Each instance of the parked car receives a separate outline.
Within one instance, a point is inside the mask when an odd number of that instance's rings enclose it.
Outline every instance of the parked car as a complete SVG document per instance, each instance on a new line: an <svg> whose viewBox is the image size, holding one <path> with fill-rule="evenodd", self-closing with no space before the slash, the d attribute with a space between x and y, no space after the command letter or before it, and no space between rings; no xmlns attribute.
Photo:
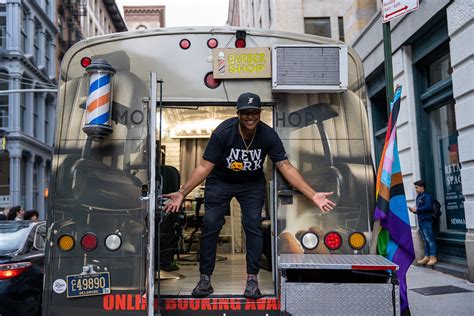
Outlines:
<svg viewBox="0 0 474 316"><path fill-rule="evenodd" d="M44 273L44 264L46 232L46 222L18 221L0 221L0 315L4 316L15 315L40 315Z"/></svg>

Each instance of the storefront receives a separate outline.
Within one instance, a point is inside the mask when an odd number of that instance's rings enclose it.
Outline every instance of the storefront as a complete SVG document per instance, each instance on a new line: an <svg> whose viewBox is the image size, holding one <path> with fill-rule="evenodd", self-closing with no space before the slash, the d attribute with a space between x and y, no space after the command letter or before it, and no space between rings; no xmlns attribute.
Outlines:
<svg viewBox="0 0 474 316"><path fill-rule="evenodd" d="M465 266L466 262L465 238L466 228L464 205L464 197L462 189L461 165L459 159L458 132L456 124L455 101L453 97L453 91L451 59L446 15L442 13L418 32L413 41L413 69L415 85L416 103L417 129L421 178L427 182L427 188L442 205L442 214L439 223L436 223L438 251L439 259L448 262Z"/></svg>

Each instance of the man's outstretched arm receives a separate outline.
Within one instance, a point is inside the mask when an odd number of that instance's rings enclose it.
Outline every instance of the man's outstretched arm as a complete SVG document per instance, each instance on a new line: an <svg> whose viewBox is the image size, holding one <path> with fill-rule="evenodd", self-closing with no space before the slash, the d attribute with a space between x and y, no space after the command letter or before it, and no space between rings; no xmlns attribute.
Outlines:
<svg viewBox="0 0 474 316"><path fill-rule="evenodd" d="M332 192L316 192L304 179L299 171L287 160L285 160L275 163L278 169L289 183L319 207L322 212L328 212L332 210L335 205L336 204L327 198L334 193Z"/></svg>
<svg viewBox="0 0 474 316"><path fill-rule="evenodd" d="M198 185L203 182L212 170L216 164L210 162L206 160L202 160L200 164L194 169L190 177L182 187L176 192L162 195L172 200L164 206L164 211L171 212L177 212L181 206L182 203L186 195L194 189Z"/></svg>

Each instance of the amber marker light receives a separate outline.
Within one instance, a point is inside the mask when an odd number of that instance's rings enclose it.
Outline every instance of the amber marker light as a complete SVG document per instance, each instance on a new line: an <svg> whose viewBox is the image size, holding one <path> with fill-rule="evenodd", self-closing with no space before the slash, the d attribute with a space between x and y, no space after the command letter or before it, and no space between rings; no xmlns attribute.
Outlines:
<svg viewBox="0 0 474 316"><path fill-rule="evenodd" d="M61 250L66 252L71 250L74 248L75 242L74 238L72 236L68 235L62 235L59 239L58 241L58 245Z"/></svg>
<svg viewBox="0 0 474 316"><path fill-rule="evenodd" d="M361 249L365 246L366 242L366 238L364 234L360 232L353 232L349 237L348 242L351 248L355 250L359 250Z"/></svg>

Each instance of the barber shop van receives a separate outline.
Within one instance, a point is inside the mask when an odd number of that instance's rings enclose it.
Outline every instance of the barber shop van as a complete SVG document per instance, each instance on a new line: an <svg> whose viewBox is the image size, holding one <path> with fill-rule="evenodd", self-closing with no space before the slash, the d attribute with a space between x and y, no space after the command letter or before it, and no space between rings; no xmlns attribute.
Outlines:
<svg viewBox="0 0 474 316"><path fill-rule="evenodd" d="M58 102L52 178L49 199L43 315L363 315L399 314L398 266L382 257L371 254L371 230L375 196L375 176L370 146L366 96L362 63L353 49L341 42L311 35L225 27L146 30L95 37L76 44L68 51L62 63ZM259 282L264 297L256 300L244 298L246 239L241 223L241 210L237 201L232 201L218 240L216 266L212 279L214 294L199 300L190 295L199 278L200 239L202 219L206 211L204 195L205 181L188 195L178 213L163 213L163 194L177 191L200 161L210 135L223 120L236 116L236 99L244 92L258 93L262 102L261 120L273 128L282 140L289 160L316 191L335 192L330 198L337 206L326 214L287 183L268 159L264 162L266 183L265 204L261 212L264 245Z"/></svg>

